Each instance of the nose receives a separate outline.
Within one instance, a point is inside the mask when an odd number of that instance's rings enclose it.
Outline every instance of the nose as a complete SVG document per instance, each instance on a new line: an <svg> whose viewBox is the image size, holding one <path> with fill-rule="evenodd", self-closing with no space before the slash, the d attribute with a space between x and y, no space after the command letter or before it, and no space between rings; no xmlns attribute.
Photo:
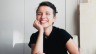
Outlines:
<svg viewBox="0 0 96 54"><path fill-rule="evenodd" d="M46 15L44 14L42 14L42 18L46 18Z"/></svg>

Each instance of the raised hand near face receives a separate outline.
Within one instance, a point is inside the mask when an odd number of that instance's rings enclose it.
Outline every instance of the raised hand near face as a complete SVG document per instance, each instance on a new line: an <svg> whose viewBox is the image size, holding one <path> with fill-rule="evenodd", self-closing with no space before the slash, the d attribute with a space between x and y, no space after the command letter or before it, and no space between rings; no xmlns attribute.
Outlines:
<svg viewBox="0 0 96 54"><path fill-rule="evenodd" d="M43 30L43 26L39 24L41 23L40 22L36 20L35 20L33 24L33 27L40 31L41 30Z"/></svg>

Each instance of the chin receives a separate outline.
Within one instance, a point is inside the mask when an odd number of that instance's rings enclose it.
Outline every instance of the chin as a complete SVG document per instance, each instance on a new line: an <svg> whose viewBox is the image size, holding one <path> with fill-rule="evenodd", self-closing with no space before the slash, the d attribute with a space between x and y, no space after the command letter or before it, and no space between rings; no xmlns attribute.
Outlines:
<svg viewBox="0 0 96 54"><path fill-rule="evenodd" d="M42 24L43 28L45 28L49 26L43 25Z"/></svg>
<svg viewBox="0 0 96 54"><path fill-rule="evenodd" d="M46 28L51 26L53 25L41 25L44 27L42 28Z"/></svg>

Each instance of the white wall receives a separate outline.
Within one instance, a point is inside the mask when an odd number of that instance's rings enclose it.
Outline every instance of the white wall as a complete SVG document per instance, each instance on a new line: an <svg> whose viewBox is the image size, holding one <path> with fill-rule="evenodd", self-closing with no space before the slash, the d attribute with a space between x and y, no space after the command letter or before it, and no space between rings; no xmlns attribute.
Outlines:
<svg viewBox="0 0 96 54"><path fill-rule="evenodd" d="M79 4L79 0L66 0L66 30L72 35L78 35L78 10L77 5Z"/></svg>
<svg viewBox="0 0 96 54"><path fill-rule="evenodd" d="M24 41L24 0L13 0L15 1L11 0L0 0L0 54L23 54L24 44L23 45Z"/></svg>
<svg viewBox="0 0 96 54"><path fill-rule="evenodd" d="M34 21L36 18L36 9L38 5L41 1L45 1L43 0L13 0L15 1L11 0L0 0L0 54L31 54L31 50L28 46L28 41L29 43L30 36L33 32L37 31L34 27L33 29L33 25L32 27ZM77 6L79 2L78 0L54 0L56 1L52 0L47 0L50 1L55 4L55 5L57 8L58 13L57 15L57 19L54 25L55 26L65 29L72 35L78 35L78 21Z"/></svg>

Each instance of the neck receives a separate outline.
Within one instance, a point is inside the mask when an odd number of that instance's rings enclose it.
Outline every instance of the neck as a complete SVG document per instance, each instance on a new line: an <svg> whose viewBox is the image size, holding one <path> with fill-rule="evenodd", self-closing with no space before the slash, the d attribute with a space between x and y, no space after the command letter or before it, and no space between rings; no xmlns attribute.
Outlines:
<svg viewBox="0 0 96 54"><path fill-rule="evenodd" d="M52 31L52 28L54 27L50 26L46 28L44 28L44 32L46 36L49 36Z"/></svg>

